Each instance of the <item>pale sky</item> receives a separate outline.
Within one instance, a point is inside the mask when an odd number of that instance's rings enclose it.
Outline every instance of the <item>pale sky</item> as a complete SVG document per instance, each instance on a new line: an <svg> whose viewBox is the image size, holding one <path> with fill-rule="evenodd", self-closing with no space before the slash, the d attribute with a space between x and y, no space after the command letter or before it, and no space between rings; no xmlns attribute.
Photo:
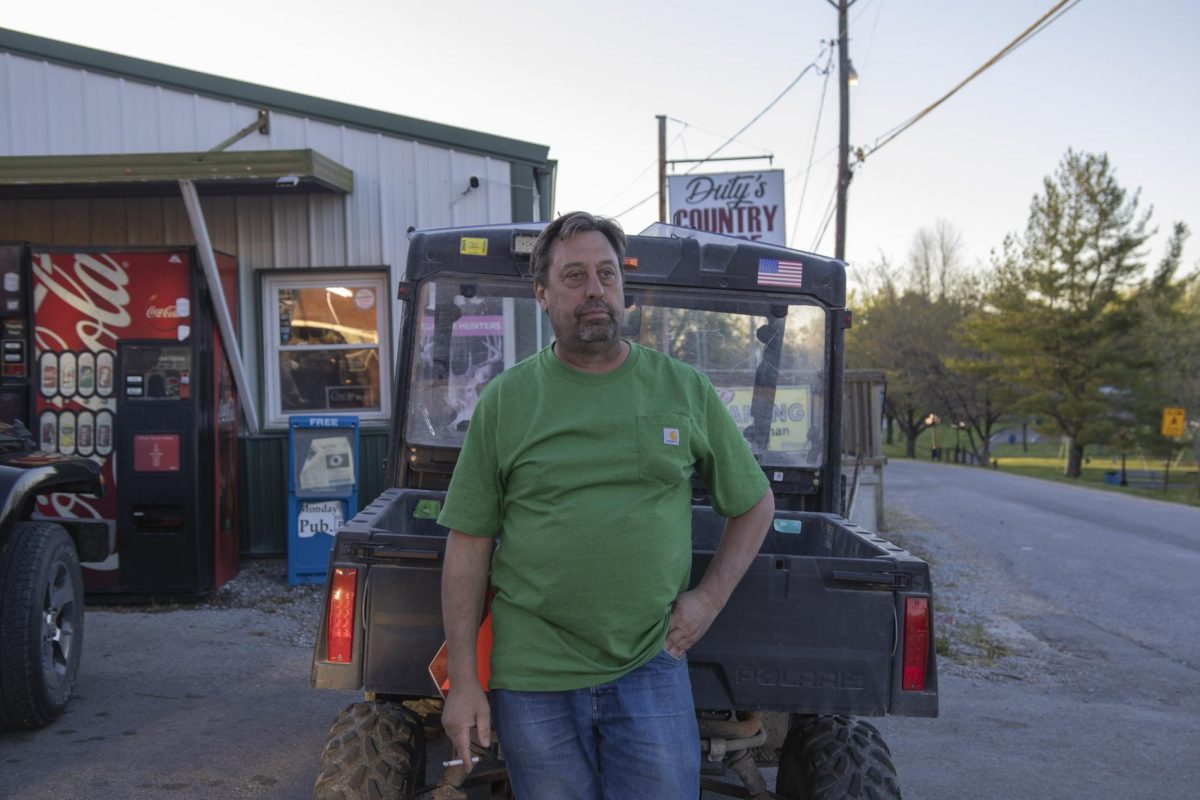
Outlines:
<svg viewBox="0 0 1200 800"><path fill-rule="evenodd" d="M547 145L559 166L556 209L618 215L656 191L657 114L668 115L669 158L703 157L761 112L814 60L825 65L825 43L836 36L836 10L825 0L610 0L600 3L571 0L477 0L209 1L59 0L46 3L6 3L0 26L58 40L324 98ZM853 271L882 256L902 263L915 231L944 217L962 233L969 263L982 263L1008 232L1024 230L1030 200L1069 148L1108 153L1123 187L1137 190L1161 232L1180 219L1193 229L1184 268L1200 266L1200 2L1196 0L1080 0L1068 13L859 166L849 194L847 257ZM856 0L850 11L850 55L861 80L851 95L851 146L866 147L952 88L1056 4L1051 0ZM789 245L832 254L833 226L818 238L834 189L838 113L836 68L817 124L824 78L813 70L721 155L774 155L774 161L726 162L701 171L777 168L785 170ZM638 232L656 219L654 198L619 217L628 232ZM1165 235L1154 238L1149 264L1161 258ZM815 131L817 139L813 169L805 175Z"/></svg>

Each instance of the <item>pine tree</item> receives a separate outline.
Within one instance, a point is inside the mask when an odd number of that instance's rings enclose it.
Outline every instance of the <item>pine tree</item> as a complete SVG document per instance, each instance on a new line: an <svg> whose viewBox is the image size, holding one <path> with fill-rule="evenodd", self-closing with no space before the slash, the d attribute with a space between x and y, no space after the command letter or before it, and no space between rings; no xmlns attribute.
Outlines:
<svg viewBox="0 0 1200 800"><path fill-rule="evenodd" d="M1129 372L1143 366L1134 344L1137 318L1132 290L1145 266L1143 247L1148 237L1149 212L1138 212L1138 193L1129 194L1118 182L1107 156L1068 151L1055 174L1044 179L1041 193L1033 198L1024 235L1008 237L999 253L993 256L996 283L987 296L984 312L974 317L968 328L970 342L997 357L1006 365L1008 379L1022 390L1018 408L1051 421L1050 427L1071 438L1067 476L1080 477L1085 445L1110 441L1115 423L1110 412L1115 388L1128 385Z"/></svg>

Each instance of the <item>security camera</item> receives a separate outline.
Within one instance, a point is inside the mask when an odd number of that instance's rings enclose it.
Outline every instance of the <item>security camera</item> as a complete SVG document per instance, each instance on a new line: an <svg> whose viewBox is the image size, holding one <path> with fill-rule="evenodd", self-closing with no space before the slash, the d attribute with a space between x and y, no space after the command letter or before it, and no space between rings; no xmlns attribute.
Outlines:
<svg viewBox="0 0 1200 800"><path fill-rule="evenodd" d="M287 176L282 176L276 180L276 188L295 188L299 185L300 179L297 175L289 175Z"/></svg>
<svg viewBox="0 0 1200 800"><path fill-rule="evenodd" d="M451 209L464 197L469 194L472 190L477 189L481 183L480 177L472 175L468 180L468 187L462 191L459 196L454 199L449 205Z"/></svg>

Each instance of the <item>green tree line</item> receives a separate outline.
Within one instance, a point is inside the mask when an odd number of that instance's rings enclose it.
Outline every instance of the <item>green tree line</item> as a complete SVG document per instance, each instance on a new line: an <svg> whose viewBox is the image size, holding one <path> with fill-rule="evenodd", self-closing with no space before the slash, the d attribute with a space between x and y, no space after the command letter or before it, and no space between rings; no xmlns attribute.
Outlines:
<svg viewBox="0 0 1200 800"><path fill-rule="evenodd" d="M1173 223L1164 253L1151 264L1152 209L1141 209L1140 192L1122 188L1107 156L1069 150L1033 197L1024 231L1011 233L993 251L984 269L967 270L960 234L944 219L916 234L906 260L898 267L885 258L870 266L862 288L852 296L856 320L847 337L847 367L886 370L885 417L905 439L907 455L914 457L917 436L940 419L961 431L977 463L991 463L990 441L1000 425L1034 423L1043 433L1068 437L1067 476L1079 478L1088 445L1135 446L1170 457L1185 445L1200 466L1200 268L1181 275L1183 246L1190 232L1184 222ZM1160 434L1162 409L1167 406L1184 407L1190 424L1183 439L1168 439Z"/></svg>

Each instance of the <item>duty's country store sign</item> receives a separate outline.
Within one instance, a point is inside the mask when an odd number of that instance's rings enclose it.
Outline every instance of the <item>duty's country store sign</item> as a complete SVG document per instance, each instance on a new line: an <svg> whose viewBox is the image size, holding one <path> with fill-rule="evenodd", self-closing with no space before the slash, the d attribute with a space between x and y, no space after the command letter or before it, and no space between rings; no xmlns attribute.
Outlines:
<svg viewBox="0 0 1200 800"><path fill-rule="evenodd" d="M669 222L675 225L777 245L785 246L784 182L782 170L768 170L699 175L668 176Z"/></svg>

